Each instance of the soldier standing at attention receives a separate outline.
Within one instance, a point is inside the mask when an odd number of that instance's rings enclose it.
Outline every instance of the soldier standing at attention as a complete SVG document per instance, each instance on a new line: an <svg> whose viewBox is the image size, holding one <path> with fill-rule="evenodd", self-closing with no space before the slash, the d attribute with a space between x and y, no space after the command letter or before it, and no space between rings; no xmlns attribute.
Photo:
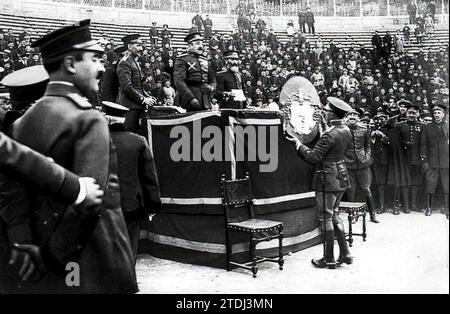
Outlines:
<svg viewBox="0 0 450 314"><path fill-rule="evenodd" d="M118 97L118 102L122 105L130 109L126 116L124 125L127 130L135 133L142 132L145 127L146 126L141 124L141 119L145 118L145 111L147 106L153 106L157 102L155 98L148 95L143 88L143 83L144 79L141 68L137 60L143 49L139 34L126 35L122 40L125 47L128 47L128 51L120 61L117 68L117 74L120 85Z"/></svg>
<svg viewBox="0 0 450 314"><path fill-rule="evenodd" d="M357 108L347 114L347 124L350 130L352 138L352 144L349 149L345 152L345 159L348 170L351 186L348 192L349 201L354 202L356 198L357 185L359 186L363 192L366 200L370 216L370 221L376 223L380 222L376 219L375 207L371 191L372 176L370 168L373 162L370 141L370 134L366 127L359 124L359 119L363 112L361 108Z"/></svg>
<svg viewBox="0 0 450 314"><path fill-rule="evenodd" d="M401 138L402 146L397 149L403 149L406 155L407 169L409 173L410 181L410 186L402 187L402 195L405 205L404 212L409 214L410 210L418 211L416 200L418 192L418 187L421 183L423 178L422 161L420 157L421 137L423 129L426 125L423 123L418 121L419 111L419 104L414 104L408 101L402 101L406 103L407 111L406 115L407 121L399 122L396 127L398 130Z"/></svg>
<svg viewBox="0 0 450 314"><path fill-rule="evenodd" d="M432 201L439 178L441 183L444 194L444 204L447 217L448 219L449 203L449 125L445 118L447 108L441 105L437 105L432 108L433 118L433 122L425 127L422 133L421 142L421 155L423 162L425 172L426 170L425 179L427 192L428 194L426 215L429 216L432 214Z"/></svg>
<svg viewBox="0 0 450 314"><path fill-rule="evenodd" d="M180 106L188 111L194 111L207 110L211 109L211 96L216 88L216 76L209 61L202 55L203 51L203 38L200 33L190 33L185 39L189 46L186 53L177 57L174 67L174 81L177 91L175 98L175 105Z"/></svg>
<svg viewBox="0 0 450 314"><path fill-rule="evenodd" d="M318 211L318 215L325 246L324 257L318 260L314 259L312 261L313 266L319 268L328 268L332 269L336 268L336 262L334 258L334 237L336 236L340 248L340 252L337 264L351 264L353 259L349 251L347 242L345 238L345 232L343 223L339 216L338 209L342 198L345 192L349 187L349 181L347 169L344 158L344 153L352 146L352 136L348 126L345 125L343 119L347 113L353 110L348 104L338 98L328 97L327 104L324 109L326 121L329 127L324 133L315 146L311 149L304 145L295 137L291 135L288 139L295 142L297 150L300 156L308 162L313 163L317 165L316 171L313 178L312 187L316 192L316 202Z"/></svg>

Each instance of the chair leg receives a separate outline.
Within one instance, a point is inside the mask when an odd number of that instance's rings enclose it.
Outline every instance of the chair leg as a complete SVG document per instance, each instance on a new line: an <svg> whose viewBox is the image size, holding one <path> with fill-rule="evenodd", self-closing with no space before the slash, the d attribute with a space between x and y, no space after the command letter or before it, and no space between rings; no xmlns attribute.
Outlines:
<svg viewBox="0 0 450 314"><path fill-rule="evenodd" d="M367 236L366 227L366 212L364 212L363 215L363 220L362 233L363 241L366 241Z"/></svg>
<svg viewBox="0 0 450 314"><path fill-rule="evenodd" d="M352 231L352 224L353 216L351 212L350 211L348 215L349 229L349 234L348 232L349 239L348 237L349 246L352 247L353 240Z"/></svg>
<svg viewBox="0 0 450 314"><path fill-rule="evenodd" d="M230 241L230 232L228 228L226 231L226 267L227 271L231 271L231 263L232 247Z"/></svg>
<svg viewBox="0 0 450 314"><path fill-rule="evenodd" d="M282 229L280 230L279 239L279 262L278 260L279 265L279 269L282 270L283 270L284 261L283 258L283 248L282 250L283 245L282 244L284 235Z"/></svg>
<svg viewBox="0 0 450 314"><path fill-rule="evenodd" d="M250 239L250 253L252 264L252 268L253 278L256 278L256 275L258 271L257 262L256 251L256 247L255 240L252 235Z"/></svg>

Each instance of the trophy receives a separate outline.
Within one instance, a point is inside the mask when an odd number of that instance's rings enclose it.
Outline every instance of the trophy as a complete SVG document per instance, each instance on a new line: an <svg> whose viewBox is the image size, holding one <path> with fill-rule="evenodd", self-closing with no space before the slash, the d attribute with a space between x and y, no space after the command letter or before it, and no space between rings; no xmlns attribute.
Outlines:
<svg viewBox="0 0 450 314"><path fill-rule="evenodd" d="M283 126L285 132L291 136L299 139L301 143L306 144L313 141L321 131L321 125L318 121L320 118L320 99L316 90L312 83L304 77L297 76L289 79L283 87L280 96L280 110L284 121Z"/></svg>

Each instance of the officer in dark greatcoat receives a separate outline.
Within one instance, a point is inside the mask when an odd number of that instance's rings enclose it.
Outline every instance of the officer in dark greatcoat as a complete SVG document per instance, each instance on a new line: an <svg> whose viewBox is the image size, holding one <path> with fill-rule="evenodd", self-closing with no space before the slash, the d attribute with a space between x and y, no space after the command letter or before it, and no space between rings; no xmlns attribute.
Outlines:
<svg viewBox="0 0 450 314"><path fill-rule="evenodd" d="M117 174L117 160L114 147L111 141L106 119L87 102L85 97L91 96L98 92L101 75L105 70L99 60L103 50L91 37L89 26L91 21L87 20L57 30L34 42L33 47L39 47L50 78L44 97L31 107L13 126L13 137L33 149L51 158L77 175L96 178L105 194L104 201L92 215L79 215L73 208L39 193L33 189L28 189L28 200L19 204L29 203L33 211L33 226L36 236L35 243L41 246L50 271L33 288L39 292L94 293L137 293L137 285L131 248L124 219L120 206L120 195ZM66 264L76 262L80 268L79 286L68 286L64 275Z"/></svg>
<svg viewBox="0 0 450 314"><path fill-rule="evenodd" d="M372 155L374 162L372 166L375 184L377 185L379 206L377 213L380 214L386 211L385 202L385 192L387 180L387 176L389 156L389 138L386 134L388 131L387 127L388 115L383 111L378 111L374 119L375 124L373 129L371 129L371 135Z"/></svg>
<svg viewBox="0 0 450 314"><path fill-rule="evenodd" d="M35 189L68 205L73 205L80 214L86 213L86 209L98 206L101 202L103 193L93 179L80 178L74 174L27 147L20 144L0 132L0 191L3 191L0 195L0 293L18 293L22 292L23 281L37 279L43 270L43 259L39 247L35 245L30 221L31 217L30 207L21 205L22 193L27 193L21 183L31 185ZM48 75L43 67L30 67L16 71L5 77L1 83L9 88L11 101L16 110L20 109L23 111L15 111L18 118L26 108L44 94L48 80ZM13 185L17 189L10 189Z"/></svg>
<svg viewBox="0 0 450 314"><path fill-rule="evenodd" d="M188 111L195 111L211 109L211 96L216 88L216 77L209 60L202 56L203 50L203 38L200 33L190 33L185 39L189 46L186 54L179 55L175 61L174 70L174 82L177 90L175 98L175 105L180 106Z"/></svg>
<svg viewBox="0 0 450 314"><path fill-rule="evenodd" d="M419 113L420 108L418 104L414 104L408 101L402 101L406 103L407 111L406 115L407 121L399 122L396 126L401 138L402 146L396 148L404 150L410 179L410 186L402 187L402 196L404 200L405 206L404 212L409 214L410 210L418 211L416 200L418 192L418 188L421 183L423 178L422 161L420 157L421 139L422 132L425 125L424 123L418 121Z"/></svg>
<svg viewBox="0 0 450 314"><path fill-rule="evenodd" d="M337 98L327 97L327 104L324 108L326 121L329 127L324 133L315 146L311 149L304 145L294 136L288 139L296 142L297 151L302 158L309 162L317 165L312 184L312 188L316 191L316 202L319 213L318 214L325 246L324 257L317 260L313 258L312 263L317 268L328 268L332 269L336 268L336 262L334 258L334 239L336 235L338 241L340 252L337 264L350 264L354 261L350 254L345 236L343 221L340 219L338 210L341 199L350 184L347 169L344 158L344 153L351 147L352 141L352 136L348 126L345 125L343 119L348 112L353 110L347 103Z"/></svg>
<svg viewBox="0 0 450 314"><path fill-rule="evenodd" d="M347 114L347 124L351 132L352 138L352 144L345 154L345 159L349 174L351 187L348 192L349 201L355 202L357 187L359 186L363 192L366 200L370 216L370 220L375 223L378 223L375 213L375 207L371 191L372 176L370 168L373 162L370 138L370 134L366 127L362 126L359 122L359 118L363 113L362 109L357 108Z"/></svg>
<svg viewBox="0 0 450 314"><path fill-rule="evenodd" d="M421 156L425 171L425 177L426 187L428 195L427 200L427 206L426 215L429 216L432 214L432 201L438 181L440 181L444 192L444 204L446 213L448 219L449 201L449 125L445 118L447 108L441 105L437 105L432 108L433 116L433 122L427 125L423 130L421 140Z"/></svg>
<svg viewBox="0 0 450 314"><path fill-rule="evenodd" d="M135 133L144 132L145 127L145 123L142 123L142 119L146 118L145 111L147 108L152 106L156 103L156 99L145 92L143 86L144 77L140 66L137 60L143 49L139 34L132 34L121 38L124 44L128 49L124 56L119 62L117 69L117 74L120 85L118 97L118 103L130 109L126 117L124 125L127 130Z"/></svg>
<svg viewBox="0 0 450 314"><path fill-rule="evenodd" d="M118 172L121 200L121 205L130 238L134 258L136 259L140 232L142 222L151 215L160 212L161 204L158 179L152 153L150 149L146 138L136 134L126 131L123 125L125 114L128 110L126 107L110 102L103 102L103 108L109 123L109 127L112 139L116 149L118 162Z"/></svg>
<svg viewBox="0 0 450 314"><path fill-rule="evenodd" d="M246 101L240 100L238 101L234 100L235 96L232 91L235 90L242 90L243 94L246 95L246 87L243 81L242 75L239 72L239 53L236 51L227 51L223 54L226 61L227 71L222 71L217 73L217 83L216 98L218 99L220 108L224 108L243 109L246 107Z"/></svg>

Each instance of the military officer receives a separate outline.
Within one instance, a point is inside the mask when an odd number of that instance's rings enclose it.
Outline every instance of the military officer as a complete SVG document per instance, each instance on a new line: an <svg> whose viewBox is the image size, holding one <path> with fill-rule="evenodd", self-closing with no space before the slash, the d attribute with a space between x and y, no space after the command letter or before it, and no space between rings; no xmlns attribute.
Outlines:
<svg viewBox="0 0 450 314"><path fill-rule="evenodd" d="M343 223L339 216L339 205L343 195L350 185L347 169L344 158L344 154L352 146L352 136L348 126L345 125L343 119L347 113L353 110L348 104L338 98L328 97L327 104L324 108L326 121L329 126L317 143L314 148L310 149L299 141L295 136L291 135L288 139L296 142L296 147L299 155L307 161L317 165L312 184L312 188L316 191L316 203L319 211L318 215L320 223L325 246L324 257L317 260L313 258L312 263L317 268L328 268L332 269L336 268L336 262L334 258L334 237L336 236L340 248L340 252L337 264L351 264L353 260L348 248Z"/></svg>
<svg viewBox="0 0 450 314"><path fill-rule="evenodd" d="M370 141L370 134L366 127L362 126L359 122L359 118L363 113L363 109L357 108L347 114L347 124L351 132L352 140L352 144L349 149L345 152L345 159L348 170L350 181L350 188L348 192L349 201L355 202L357 187L359 186L363 192L366 200L370 216L370 221L376 223L380 222L376 219L375 207L371 191L372 176L370 168L373 162L372 157L372 153Z"/></svg>
<svg viewBox="0 0 450 314"><path fill-rule="evenodd" d="M199 32L194 32L185 37L185 41L188 45L187 53L178 56L175 62L174 69L174 82L177 90L175 98L175 105L180 106L188 111L194 111L207 110L211 109L211 97L216 88L216 76L209 61L202 55L203 51L203 38Z"/></svg>
<svg viewBox="0 0 450 314"><path fill-rule="evenodd" d="M143 49L142 42L139 34L131 34L122 38L125 47L128 47L128 50L120 61L117 67L117 75L120 83L118 98L118 103L130 109L127 113L124 125L127 130L132 132L145 134L145 123L141 121L146 118L145 111L149 106L153 106L156 102L156 98L149 95L144 91L143 84L144 79L141 68L137 60Z"/></svg>
<svg viewBox="0 0 450 314"><path fill-rule="evenodd" d="M120 187L121 205L130 238L134 259L136 260L139 239L142 222L151 215L159 212L161 207L159 185L153 155L145 138L139 135L129 132L124 129L123 123L125 119L125 115L128 110L126 107L110 102L103 102L104 111L109 122L109 127L112 139L117 152L118 166L118 174Z"/></svg>
<svg viewBox="0 0 450 314"><path fill-rule="evenodd" d="M420 157L421 139L421 135L425 124L418 121L419 113L420 108L418 104L415 104L408 101L403 101L407 108L406 116L407 120L398 123L396 127L400 135L402 146L397 149L403 149L406 157L407 167L407 171L409 172L410 182L410 186L402 187L402 196L404 200L404 212L409 214L410 210L418 211L416 200L418 192L418 187L421 183L423 178L422 161Z"/></svg>
<svg viewBox="0 0 450 314"><path fill-rule="evenodd" d="M50 77L41 64L36 66L28 67L14 72L4 78L0 83L1 85L6 86L9 90L11 107L12 105L12 110L7 112L3 120L3 126L5 130L8 130L10 126L16 120L37 100L43 96Z"/></svg>
<svg viewBox="0 0 450 314"><path fill-rule="evenodd" d="M49 268L43 279L33 287L40 292L93 293L133 293L137 291L134 262L124 219L120 206L120 197L117 176L117 162L114 147L111 141L106 119L87 102L85 97L91 96L98 92L100 78L105 70L99 61L103 50L91 37L89 19L54 31L34 42L32 46L40 48L44 66L49 74L50 80L44 96L34 105L14 124L13 133L14 138L43 154L52 158L59 164L79 175L94 177L105 192L104 202L98 206L92 215L78 215L73 209L60 202L42 195L31 189L28 194L30 206L36 213L33 220L33 226L36 231L36 243L40 245ZM64 273L66 264L76 261L81 269L80 286L69 287L59 275Z"/></svg>
<svg viewBox="0 0 450 314"><path fill-rule="evenodd" d="M227 51L223 53L226 63L227 71L222 71L217 73L217 83L216 98L218 99L220 108L225 108L242 109L246 108L246 101L239 100L237 101L233 99L237 96L233 94L233 90L242 90L243 94L246 95L246 87L243 81L242 76L239 72L239 53L236 51Z"/></svg>
<svg viewBox="0 0 450 314"><path fill-rule="evenodd" d="M387 176L389 156L389 138L386 133L388 132L387 126L388 120L388 115L383 111L378 111L374 119L375 124L373 129L371 131L372 155L374 162L372 168L375 179L375 184L377 185L378 195L378 202L379 204L377 213L380 214L386 211L385 202L385 192L387 181Z"/></svg>
<svg viewBox="0 0 450 314"><path fill-rule="evenodd" d="M435 192L438 181L440 180L444 194L444 204L446 213L448 219L449 201L449 125L445 118L447 108L441 105L437 105L432 108L433 118L433 122L427 125L423 130L421 140L421 152L420 152L425 172L425 178L427 193L428 193L426 215L429 216L432 214L432 207L433 195Z"/></svg>

